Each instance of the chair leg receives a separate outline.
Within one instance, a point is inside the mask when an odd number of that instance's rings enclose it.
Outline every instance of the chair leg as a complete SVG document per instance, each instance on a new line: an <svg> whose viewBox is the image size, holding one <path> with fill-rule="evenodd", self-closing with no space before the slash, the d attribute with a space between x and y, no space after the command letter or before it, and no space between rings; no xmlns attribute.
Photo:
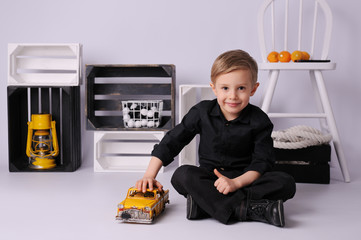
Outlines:
<svg viewBox="0 0 361 240"><path fill-rule="evenodd" d="M275 89L277 82L279 74L279 70L272 70L270 73L269 77L269 81L265 95L263 101L261 108L265 113L268 113L272 100Z"/></svg>
<svg viewBox="0 0 361 240"><path fill-rule="evenodd" d="M316 81L315 74L314 70L311 70L309 73L315 97L316 105L317 109L319 113L325 113L320 96L318 87ZM329 132L329 128L327 124L327 120L324 118L319 118L320 125L321 129L321 131L325 132Z"/></svg>
<svg viewBox="0 0 361 240"><path fill-rule="evenodd" d="M334 147L335 149L338 160L343 176L345 182L350 182L350 177L347 164L341 144L335 120L333 114L331 106L329 100L321 71L315 71L314 73L322 104L323 108L325 112L330 132L332 134Z"/></svg>

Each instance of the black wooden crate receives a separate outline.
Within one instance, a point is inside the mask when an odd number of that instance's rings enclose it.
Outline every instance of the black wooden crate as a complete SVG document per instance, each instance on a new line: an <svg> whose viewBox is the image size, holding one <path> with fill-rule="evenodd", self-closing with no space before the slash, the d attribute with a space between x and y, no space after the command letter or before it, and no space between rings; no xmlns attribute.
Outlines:
<svg viewBox="0 0 361 240"><path fill-rule="evenodd" d="M86 106L86 115L87 119L86 128L89 130L108 130L112 131L127 130L169 130L173 128L175 124L175 65L86 65L86 93L87 97ZM158 128L125 128L123 121L122 102L129 100L163 100L163 108L161 124Z"/></svg>
<svg viewBox="0 0 361 240"><path fill-rule="evenodd" d="M328 184L330 181L330 166L329 166L331 151L331 146L328 144L323 144L325 145L312 146L300 149L282 149L276 148L274 149L276 162L274 169L276 171L283 171L288 173L293 176L296 182L303 183L317 183Z"/></svg>
<svg viewBox="0 0 361 240"><path fill-rule="evenodd" d="M8 126L9 170L12 172L26 171L31 172L69 172L74 171L81 165L81 135L80 112L80 86L63 86L51 87L43 86L39 87L29 86L8 86L7 90L8 98ZM52 119L56 121L57 136L59 144L59 155L55 158L56 166L55 168L43 170L29 168L29 159L26 153L26 145L28 129L29 113L30 108L30 114L47 113L51 113Z"/></svg>

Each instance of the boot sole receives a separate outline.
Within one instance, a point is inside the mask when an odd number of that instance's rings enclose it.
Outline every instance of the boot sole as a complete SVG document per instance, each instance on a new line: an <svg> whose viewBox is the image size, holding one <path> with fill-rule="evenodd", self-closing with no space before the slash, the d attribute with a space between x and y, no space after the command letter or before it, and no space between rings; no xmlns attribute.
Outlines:
<svg viewBox="0 0 361 240"><path fill-rule="evenodd" d="M193 210L194 206L194 202L193 199L191 195L187 195L187 214L186 218L190 220L194 219L195 217L196 216L192 216L192 212L195 210Z"/></svg>
<svg viewBox="0 0 361 240"><path fill-rule="evenodd" d="M278 202L278 207L277 205L279 215L280 223L279 227L284 227L285 225L284 213L283 202L284 201L280 200Z"/></svg>

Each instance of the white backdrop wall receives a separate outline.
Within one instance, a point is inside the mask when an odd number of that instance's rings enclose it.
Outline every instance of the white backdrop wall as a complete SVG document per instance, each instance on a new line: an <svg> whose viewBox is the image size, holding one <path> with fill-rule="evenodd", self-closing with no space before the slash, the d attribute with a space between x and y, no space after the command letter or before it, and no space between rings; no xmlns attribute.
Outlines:
<svg viewBox="0 0 361 240"><path fill-rule="evenodd" d="M100 1L78 0L53 1L49 0L0 0L0 100L0 112L2 116L0 123L0 165L7 165L7 95L6 91L7 81L7 43L83 43L83 65L88 64L176 64L177 85L182 84L208 84L211 66L215 58L224 51L239 48L247 51L258 61L262 61L258 46L257 23L256 15L258 8L263 0L132 0L104 0ZM338 63L335 71L325 73L329 94L352 177L359 173L351 167L361 154L360 148L361 120L361 64L358 58L361 54L361 17L359 13L361 8L361 0L328 0L334 16L333 38L329 55L331 60ZM292 83L280 86L275 96L273 109L291 111L295 108L303 110L314 106L310 86L299 83L300 77L288 79ZM85 130L84 110L82 116L83 131L84 164L92 164L92 134ZM267 74L263 72L259 76L261 87L252 102L259 106L260 97L266 83ZM281 129L298 123L286 120L276 120L275 129ZM82 109L84 109L84 81L82 87ZM302 97L297 98L290 92L302 92Z"/></svg>

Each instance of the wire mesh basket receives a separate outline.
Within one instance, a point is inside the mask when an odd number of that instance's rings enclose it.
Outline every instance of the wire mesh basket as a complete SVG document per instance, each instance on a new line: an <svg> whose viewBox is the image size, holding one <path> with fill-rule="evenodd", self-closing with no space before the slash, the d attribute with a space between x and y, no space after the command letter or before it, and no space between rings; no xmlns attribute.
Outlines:
<svg viewBox="0 0 361 240"><path fill-rule="evenodd" d="M156 128L160 125L161 121L161 113L163 109L163 100L129 100L127 101L122 101L123 113L123 120L125 128Z"/></svg>

